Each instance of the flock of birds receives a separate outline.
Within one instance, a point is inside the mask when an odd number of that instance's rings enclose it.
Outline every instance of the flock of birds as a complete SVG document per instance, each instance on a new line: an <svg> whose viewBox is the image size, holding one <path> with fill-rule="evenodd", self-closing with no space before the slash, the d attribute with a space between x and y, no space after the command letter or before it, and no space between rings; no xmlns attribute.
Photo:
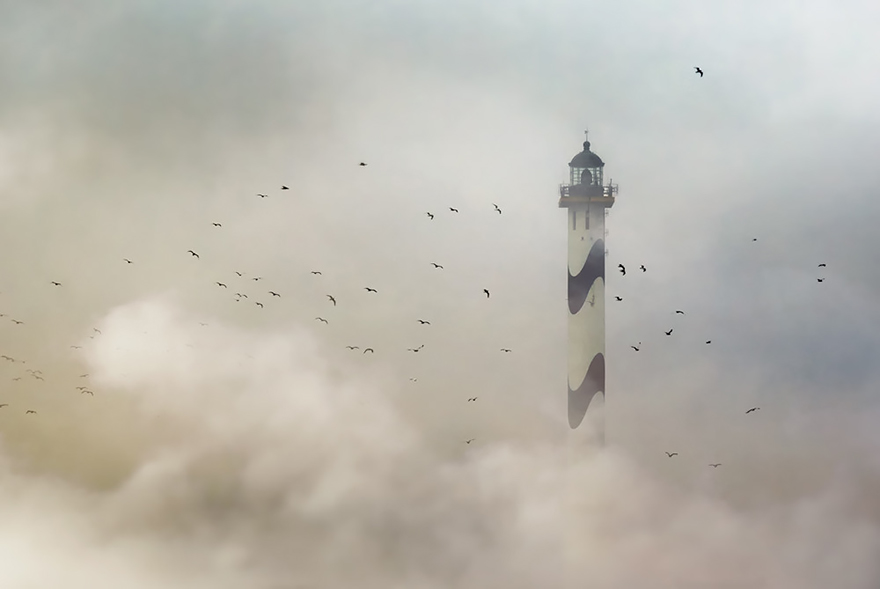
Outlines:
<svg viewBox="0 0 880 589"><path fill-rule="evenodd" d="M41 371L36 369L27 369L24 373L11 379L14 383L22 380L23 376L28 376L38 381L45 380ZM250 301L250 297L245 288L239 287L232 297L235 302ZM359 351L363 354L375 354L374 347L362 347L355 345L345 345L346 350ZM26 365L28 361L7 355L0 355L1 359L13 364ZM81 394L94 396L94 391L86 386L79 386L74 389ZM185 253L195 260L201 260L201 255L193 249L188 249ZM332 294L326 294L326 299L333 307L337 307L337 298ZM219 288L229 290L230 283L217 280L213 283ZM281 298L282 294L274 290L267 290L264 294L274 298ZM368 294L379 294L378 289L364 285L363 290ZM418 353L426 347L422 344L415 347L407 348L407 352ZM431 326L431 321L420 318L416 320L421 326ZM56 288L64 287L63 283L55 280L50 280L49 284ZM314 320L329 325L329 319L319 315ZM501 216L502 210L498 204L492 203L493 211ZM265 308L264 301L252 300L255 307ZM233 271L238 279L246 279L245 272ZM429 264L436 270L443 270L444 266L435 262ZM262 276L249 277L251 282L258 283L263 280ZM312 270L310 274L316 277L324 275L321 270ZM24 415L38 415L36 410L27 408ZM11 322L17 325L25 325L23 320L11 318ZM491 296L489 289L483 288L482 293L488 300ZM210 222L213 228L223 228L222 222ZM262 199L269 198L269 194L257 192L256 196ZM121 258L126 265L135 264L131 258ZM435 213L429 211L425 213L430 221L435 218ZM94 328L91 339L101 334L100 329ZM459 213L459 208L448 207L449 212L455 214ZM512 348L500 348L501 353L512 353ZM10 408L10 403L0 403L0 409ZM478 396L467 398L467 402L477 402ZM289 186L283 184L279 190L285 191L290 190ZM80 374L79 378L88 379L90 374ZM70 349L81 349L80 345L71 345ZM471 438L464 442L469 445L476 440ZM361 161L357 166L364 167L368 165ZM412 382L418 382L416 377L408 379ZM0 318L8 316L4 313L0 313ZM200 323L202 327L208 323Z"/></svg>

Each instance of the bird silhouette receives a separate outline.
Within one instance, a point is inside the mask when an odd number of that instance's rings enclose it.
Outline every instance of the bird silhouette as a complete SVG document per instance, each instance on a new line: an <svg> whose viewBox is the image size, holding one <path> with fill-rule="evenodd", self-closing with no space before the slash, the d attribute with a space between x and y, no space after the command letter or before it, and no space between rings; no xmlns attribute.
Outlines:
<svg viewBox="0 0 880 589"><path fill-rule="evenodd" d="M364 289L369 292L377 293L377 290L369 287L365 287Z"/></svg>
<svg viewBox="0 0 880 589"><path fill-rule="evenodd" d="M707 345L712 343L712 340L708 340L704 343L706 344L707 344Z"/></svg>
<svg viewBox="0 0 880 589"><path fill-rule="evenodd" d="M240 298L247 298L249 297L245 294L236 292L235 295L236 296Z"/></svg>
<svg viewBox="0 0 880 589"><path fill-rule="evenodd" d="M199 254L198 254L192 250L188 250L188 254L189 252L193 257L200 258Z"/></svg>
<svg viewBox="0 0 880 589"><path fill-rule="evenodd" d="M86 378L90 375L87 373L85 374L79 375L79 378Z"/></svg>
<svg viewBox="0 0 880 589"><path fill-rule="evenodd" d="M368 352L372 353L376 353L375 352L373 348L365 348L362 353L364 354Z"/></svg>
<svg viewBox="0 0 880 589"><path fill-rule="evenodd" d="M417 382L417 379L415 378L410 378L409 380L412 382Z"/></svg>
<svg viewBox="0 0 880 589"><path fill-rule="evenodd" d="M502 210L498 207L498 205L493 203L493 205L496 211L500 214L502 214Z"/></svg>
<svg viewBox="0 0 880 589"><path fill-rule="evenodd" d="M16 324L19 325L23 324L25 322L13 319L11 321Z"/></svg>
<svg viewBox="0 0 880 589"><path fill-rule="evenodd" d="M501 348L500 351L507 353L513 352L512 351L512 350L507 348Z"/></svg>
<svg viewBox="0 0 880 589"><path fill-rule="evenodd" d="M281 190L289 190L289 187L285 185L282 185L281 188Z"/></svg>
<svg viewBox="0 0 880 589"><path fill-rule="evenodd" d="M93 332L100 334L102 334L102 333L99 329L95 328L93 328Z"/></svg>
<svg viewBox="0 0 880 589"><path fill-rule="evenodd" d="M825 279L823 278L819 278L816 280L820 283L824 282Z"/></svg>
<svg viewBox="0 0 880 589"><path fill-rule="evenodd" d="M621 301L623 300L622 297L618 296L615 296L615 298L617 301Z"/></svg>
<svg viewBox="0 0 880 589"><path fill-rule="evenodd" d="M752 241L752 242L756 242L758 241L757 238L753 238Z"/></svg>
<svg viewBox="0 0 880 589"><path fill-rule="evenodd" d="M449 207L449 210L452 212L458 213L460 211L457 208Z"/></svg>
<svg viewBox="0 0 880 589"><path fill-rule="evenodd" d="M640 270L643 270L641 271L646 272L646 269L644 265L640 265Z"/></svg>
<svg viewBox="0 0 880 589"><path fill-rule="evenodd" d="M759 408L761 407L753 407L746 411L746 414L748 414L761 409Z"/></svg>
<svg viewBox="0 0 880 589"><path fill-rule="evenodd" d="M5 404L0 404L0 408L5 407L9 406L8 405L8 404L3 403Z"/></svg>
<svg viewBox="0 0 880 589"><path fill-rule="evenodd" d="M346 346L347 349L354 350L359 349L359 347L357 346Z"/></svg>
<svg viewBox="0 0 880 589"><path fill-rule="evenodd" d="M256 195L262 198L265 198L269 196L266 194L259 194L259 193Z"/></svg>
<svg viewBox="0 0 880 589"><path fill-rule="evenodd" d="M90 394L88 395L94 396L94 394L92 391L88 390L83 390L82 392L81 390L81 394Z"/></svg>
<svg viewBox="0 0 880 589"><path fill-rule="evenodd" d="M255 302L255 305L259 306L260 308L264 308L264 305L260 302Z"/></svg>
<svg viewBox="0 0 880 589"><path fill-rule="evenodd" d="M71 345L70 348L75 349L81 349L81 346L73 345Z"/></svg>
<svg viewBox="0 0 880 589"><path fill-rule="evenodd" d="M716 468L722 465L720 464L722 463L715 463L713 464L709 464L710 467Z"/></svg>
<svg viewBox="0 0 880 589"><path fill-rule="evenodd" d="M335 307L337 304L336 299L332 296L328 294L327 297L333 304Z"/></svg>
<svg viewBox="0 0 880 589"><path fill-rule="evenodd" d="M701 68L695 66L694 69L695 69L695 73L700 74L698 75L702 78L704 74Z"/></svg>
<svg viewBox="0 0 880 589"><path fill-rule="evenodd" d="M368 165L364 162L360 162L359 165L360 167L364 167Z"/></svg>
<svg viewBox="0 0 880 589"><path fill-rule="evenodd" d="M466 444L470 444L472 442L476 440L473 438L470 439L466 440L465 442Z"/></svg>
<svg viewBox="0 0 880 589"><path fill-rule="evenodd" d="M441 265L434 263L430 263L437 269L442 269L445 268Z"/></svg>
<svg viewBox="0 0 880 589"><path fill-rule="evenodd" d="M316 275L322 275L322 272L318 271L311 271L311 274Z"/></svg>
<svg viewBox="0 0 880 589"><path fill-rule="evenodd" d="M676 452L671 452L673 453L667 452L665 452L668 457L670 458L674 456L676 456L679 454Z"/></svg>
<svg viewBox="0 0 880 589"><path fill-rule="evenodd" d="M17 381L21 380L21 377L17 377L12 379L13 381Z"/></svg>
<svg viewBox="0 0 880 589"><path fill-rule="evenodd" d="M419 352L423 347L424 349L424 343L417 348L410 348L406 350L411 351L416 353Z"/></svg>
<svg viewBox="0 0 880 589"><path fill-rule="evenodd" d="M673 329L669 329L671 330L664 332L667 336L671 336L671 335L673 331Z"/></svg>
<svg viewBox="0 0 880 589"><path fill-rule="evenodd" d="M621 273L621 274L625 276L626 272L625 266L622 264L618 264L618 268Z"/></svg>
<svg viewBox="0 0 880 589"><path fill-rule="evenodd" d="M37 412L33 410L28 410L24 413L27 414L37 414Z"/></svg>
<svg viewBox="0 0 880 589"><path fill-rule="evenodd" d="M221 227L223 226L219 223L215 223L217 222L211 224L215 227Z"/></svg>
<svg viewBox="0 0 880 589"><path fill-rule="evenodd" d="M123 259L126 263L130 264L134 263L132 261L126 258L123 258Z"/></svg>
<svg viewBox="0 0 880 589"><path fill-rule="evenodd" d="M473 402L477 400L477 397L473 397L466 400L469 402Z"/></svg>
<svg viewBox="0 0 880 589"><path fill-rule="evenodd" d="M430 325L430 322L425 320L418 319L417 321L421 324L424 325Z"/></svg>
<svg viewBox="0 0 880 589"><path fill-rule="evenodd" d="M826 267L826 264L825 263L822 263L818 264L818 267Z"/></svg>
<svg viewBox="0 0 880 589"><path fill-rule="evenodd" d="M226 284L219 282L215 282L219 287L228 288Z"/></svg>
<svg viewBox="0 0 880 589"><path fill-rule="evenodd" d="M324 322L326 324L330 323L325 319L321 317L317 317L314 319Z"/></svg>
<svg viewBox="0 0 880 589"><path fill-rule="evenodd" d="M281 295L280 294L273 291L268 291L270 295L274 296L275 297L281 297Z"/></svg>
<svg viewBox="0 0 880 589"><path fill-rule="evenodd" d="M640 347L642 344L640 341L638 344L639 347L635 346L630 346L631 348L637 352L640 351Z"/></svg>
<svg viewBox="0 0 880 589"><path fill-rule="evenodd" d="M15 362L15 360L11 357L4 355L2 356L0 356L0 358L10 361Z"/></svg>
<svg viewBox="0 0 880 589"><path fill-rule="evenodd" d="M488 289L483 289L483 291L486 295L487 298L490 298L490 293Z"/></svg>
<svg viewBox="0 0 880 589"><path fill-rule="evenodd" d="M75 389L80 391L87 390L87 387L83 386L79 386L74 388L77 388Z"/></svg>
<svg viewBox="0 0 880 589"><path fill-rule="evenodd" d="M63 285L59 282L52 281L51 284L55 286L61 286Z"/></svg>
<svg viewBox="0 0 880 589"><path fill-rule="evenodd" d="M432 213L428 212L427 211L427 216L432 220L434 219L434 215Z"/></svg>
<svg viewBox="0 0 880 589"><path fill-rule="evenodd" d="M257 281L258 281L262 279L262 277L254 277L250 280Z"/></svg>
<svg viewBox="0 0 880 589"><path fill-rule="evenodd" d="M685 312L680 310L676 310L675 313L676 314L680 314L684 315L685 313Z"/></svg>
<svg viewBox="0 0 880 589"><path fill-rule="evenodd" d="M241 272L235 271L235 274L240 277L243 277L243 274Z"/></svg>

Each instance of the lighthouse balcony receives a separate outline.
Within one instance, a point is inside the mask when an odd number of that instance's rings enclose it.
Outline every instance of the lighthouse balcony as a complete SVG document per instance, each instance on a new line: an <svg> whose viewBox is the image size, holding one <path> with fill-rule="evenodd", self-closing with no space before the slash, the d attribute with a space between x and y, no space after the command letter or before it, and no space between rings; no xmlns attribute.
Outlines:
<svg viewBox="0 0 880 589"><path fill-rule="evenodd" d="M560 185L560 193L559 208L567 208L571 206L596 205L609 208L613 205L615 200L614 195L617 191L615 185L601 186L580 184L582 185Z"/></svg>

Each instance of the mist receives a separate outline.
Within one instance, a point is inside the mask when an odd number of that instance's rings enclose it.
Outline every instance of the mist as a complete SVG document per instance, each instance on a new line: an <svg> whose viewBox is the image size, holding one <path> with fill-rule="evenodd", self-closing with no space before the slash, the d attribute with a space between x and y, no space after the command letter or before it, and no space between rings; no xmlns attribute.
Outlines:
<svg viewBox="0 0 880 589"><path fill-rule="evenodd" d="M681 0L659 9L651 3L455 2L412 4L334 0L318 4L259 2L22 3L0 2L0 350L0 494L0 586L90 588L486 587L873 588L880 582L879 337L880 277L875 232L880 88L863 74L876 53L877 12L859 3L808 2L796 11L783 2L709 6ZM566 327L565 219L555 200L585 130L620 192L607 220L607 448L593 452L572 451L565 417ZM619 262L648 272L614 273Z"/></svg>

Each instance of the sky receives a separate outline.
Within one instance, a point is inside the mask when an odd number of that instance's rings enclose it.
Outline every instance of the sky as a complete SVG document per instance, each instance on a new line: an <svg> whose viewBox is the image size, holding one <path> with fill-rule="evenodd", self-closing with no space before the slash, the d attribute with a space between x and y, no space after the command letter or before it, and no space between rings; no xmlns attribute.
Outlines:
<svg viewBox="0 0 880 589"><path fill-rule="evenodd" d="M218 1L0 2L0 354L0 483L1 587L147 588L544 587L876 588L880 579L880 401L880 235L874 229L880 190L880 82L875 76L880 8L869 2L463 0ZM620 193L607 218L607 448L573 456L566 442L566 218L557 195L586 131ZM617 263L648 271L616 274Z"/></svg>

